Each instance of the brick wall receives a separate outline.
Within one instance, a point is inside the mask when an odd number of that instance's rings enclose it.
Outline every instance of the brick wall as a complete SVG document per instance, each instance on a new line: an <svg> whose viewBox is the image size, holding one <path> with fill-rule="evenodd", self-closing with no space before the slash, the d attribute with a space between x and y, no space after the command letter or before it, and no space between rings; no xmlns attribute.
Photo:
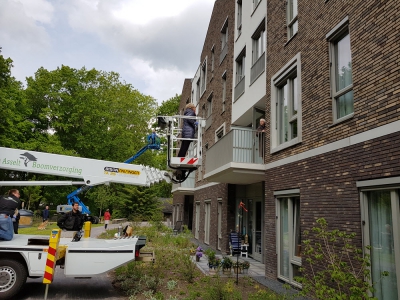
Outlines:
<svg viewBox="0 0 400 300"><path fill-rule="evenodd" d="M349 1L340 0L318 1L312 0L298 1L298 33L288 42L286 38L286 14L284 2L279 0L267 1L267 99L271 99L271 77L275 74L292 58L301 51L302 100L303 134L302 143L293 147L272 155L267 151L266 161L270 162L314 148L400 119L400 61L399 57L400 1L365 1L361 0ZM343 20L348 15L352 61L354 101L354 117L332 127L332 102L330 94L329 47L326 36L337 24ZM266 115L268 119L271 113L270 101L266 101ZM266 144L269 150L270 137L267 133ZM270 123L266 122L269 130Z"/></svg>
<svg viewBox="0 0 400 300"><path fill-rule="evenodd" d="M316 224L315 219L323 217L327 220L331 229L348 230L357 234L356 239L357 247L362 247L361 240L361 218L359 192L356 186L356 181L369 180L387 177L400 176L400 133L396 133L362 143L320 155L315 157L268 170L266 174L268 180L266 186L266 203L265 207L266 219L266 256L266 277L276 278L277 274L276 239L276 224L274 191L293 189L300 189L300 207L301 231L309 230Z"/></svg>

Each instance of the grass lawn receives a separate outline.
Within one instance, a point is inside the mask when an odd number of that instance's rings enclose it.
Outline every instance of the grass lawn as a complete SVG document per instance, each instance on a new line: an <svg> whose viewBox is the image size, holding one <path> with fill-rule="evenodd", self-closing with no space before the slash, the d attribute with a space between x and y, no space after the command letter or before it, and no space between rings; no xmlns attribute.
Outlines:
<svg viewBox="0 0 400 300"><path fill-rule="evenodd" d="M18 232L19 234L34 235L45 235L50 236L51 230L54 229L59 229L56 222L49 222L45 229L42 230L38 229L38 228L41 223L41 222L34 221L32 226L31 227L19 228ZM104 224L92 224L92 227L99 227L104 226Z"/></svg>

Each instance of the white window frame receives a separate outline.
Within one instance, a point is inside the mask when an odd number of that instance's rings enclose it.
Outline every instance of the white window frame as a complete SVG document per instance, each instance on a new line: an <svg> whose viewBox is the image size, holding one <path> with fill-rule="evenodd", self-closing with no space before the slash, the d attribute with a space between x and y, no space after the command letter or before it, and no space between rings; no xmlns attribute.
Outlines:
<svg viewBox="0 0 400 300"><path fill-rule="evenodd" d="M210 232L211 214L211 199L207 199L204 203L204 243L208 245L210 244Z"/></svg>
<svg viewBox="0 0 400 300"><path fill-rule="evenodd" d="M336 53L335 49L338 42L348 35L350 39L349 24L349 20L347 15L343 20L330 31L326 36L326 38L329 43L330 74L330 75L332 106L333 124L341 122L353 117L354 115L354 93L353 96L353 112L350 113L340 118L339 119L337 111L338 107L337 102L339 97L344 95L353 90L353 83L345 87L338 91L336 91L336 77L337 73L336 62L337 58L335 54Z"/></svg>
<svg viewBox="0 0 400 300"><path fill-rule="evenodd" d="M216 130L215 131L215 142L219 141L224 135L225 137L226 127L225 122ZM218 136L222 131L222 135L220 139Z"/></svg>
<svg viewBox="0 0 400 300"><path fill-rule="evenodd" d="M206 81L207 75L207 57L206 57L201 67L200 76L200 84L201 94L200 98L203 95L206 90L207 84L207 79Z"/></svg>
<svg viewBox="0 0 400 300"><path fill-rule="evenodd" d="M400 259L400 194L400 177L393 177L389 178L379 179L356 182L356 186L359 188L360 194L361 216L363 248L364 253L371 254L369 250L364 247L371 245L370 238L370 227L367 192L383 190L390 191L391 197L392 221L393 222L392 226L394 241L393 240L394 248L395 258ZM400 299L400 265L397 260L395 266L396 270L398 298Z"/></svg>
<svg viewBox="0 0 400 300"><path fill-rule="evenodd" d="M294 267L302 267L302 261L301 256L294 256L295 247L294 243L295 239L294 231L296 231L295 225L293 219L295 212L296 205L294 203L293 198L300 198L300 189L292 189L294 190L289 190L274 192L274 194L276 205L276 242L277 264L277 270L278 278L295 286L300 288L303 286L294 280L295 275L293 273ZM280 236L281 230L281 217L280 204L283 199L287 199L288 203L288 232L289 234L288 239L289 257L288 255L289 265L289 277L282 276L280 273L281 263L281 254L282 256L281 247L282 247L281 242ZM301 209L298 206L297 209ZM299 219L301 215L301 211L299 217ZM301 202L298 203L301 205ZM301 227L299 230L301 231Z"/></svg>
<svg viewBox="0 0 400 300"><path fill-rule="evenodd" d="M301 56L300 52L294 57L282 68L271 78L271 117L270 115L271 123L271 138L270 153L274 153L297 144L302 141L302 112L301 85ZM290 77L295 73L297 78L297 96L298 106L296 118L297 118L297 137L291 139L286 142L282 143L279 142L280 129L278 125L278 111L279 113L278 104L279 92L281 84Z"/></svg>
<svg viewBox="0 0 400 300"><path fill-rule="evenodd" d="M287 0L286 18L287 22L287 33L288 41L294 37L297 34L298 30L298 0Z"/></svg>

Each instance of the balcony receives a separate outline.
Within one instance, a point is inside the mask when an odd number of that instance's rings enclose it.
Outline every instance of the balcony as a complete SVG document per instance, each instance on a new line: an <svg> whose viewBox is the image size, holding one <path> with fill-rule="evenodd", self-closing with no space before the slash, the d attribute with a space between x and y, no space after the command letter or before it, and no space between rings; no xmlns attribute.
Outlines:
<svg viewBox="0 0 400 300"><path fill-rule="evenodd" d="M265 167L264 163L265 145L265 139L264 134L257 133L257 131L245 128L232 128L232 130L207 150L206 155L205 174L204 178L211 182L216 182L236 184L250 184L260 182L265 180Z"/></svg>
<svg viewBox="0 0 400 300"><path fill-rule="evenodd" d="M228 50L228 45L226 42L220 54L220 64L221 64L227 54Z"/></svg>
<svg viewBox="0 0 400 300"><path fill-rule="evenodd" d="M251 84L264 72L265 68L265 51L257 60L251 68L250 79L250 84Z"/></svg>
<svg viewBox="0 0 400 300"><path fill-rule="evenodd" d="M245 76L243 75L243 76L239 77L241 76L238 77L238 82L236 86L235 85L234 94L234 101L235 101L244 93L245 89Z"/></svg>
<svg viewBox="0 0 400 300"><path fill-rule="evenodd" d="M171 192L175 195L192 195L194 194L195 180L195 176L196 172L194 170L189 176L183 183L177 184L173 184L172 186L172 190Z"/></svg>

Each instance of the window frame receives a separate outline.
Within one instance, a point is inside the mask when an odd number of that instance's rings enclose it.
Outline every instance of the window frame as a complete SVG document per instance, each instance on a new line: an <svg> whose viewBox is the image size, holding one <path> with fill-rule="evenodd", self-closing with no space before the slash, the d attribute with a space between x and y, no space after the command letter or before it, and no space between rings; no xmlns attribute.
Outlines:
<svg viewBox="0 0 400 300"><path fill-rule="evenodd" d="M291 40L298 32L298 2L297 0L287 0L286 5L286 15L287 25L286 23L287 29L287 41ZM297 12L296 15L291 18L291 15L292 11L290 10L290 6L293 5L293 2L296 1L297 6L296 9ZM292 32L294 25L297 21L297 28L296 32Z"/></svg>
<svg viewBox="0 0 400 300"><path fill-rule="evenodd" d="M282 150L302 142L302 110L301 87L301 54L299 52L282 68L271 78L271 117L270 115L271 123L271 133L270 152L271 154ZM294 76L292 75L296 73L297 83L297 89L293 92L297 92L297 113L296 117L297 121L297 137L291 139L281 144L279 140L280 132L278 126L278 116L279 110L278 106L279 100L279 91L285 81Z"/></svg>
<svg viewBox="0 0 400 300"><path fill-rule="evenodd" d="M246 64L245 59L246 61L246 47L244 47L235 60L236 64L236 79L235 86L238 85L239 82L244 79L245 75L245 70ZM238 72L239 68L241 70L241 74L239 76ZM238 77L241 76L240 78Z"/></svg>
<svg viewBox="0 0 400 300"><path fill-rule="evenodd" d="M242 0L237 0L237 20L236 18L237 26L237 36L240 36L242 31L243 9L242 4Z"/></svg>
<svg viewBox="0 0 400 300"><path fill-rule="evenodd" d="M393 240L395 258L400 259L400 186L400 177L393 177L391 178L387 178L375 180L360 181L356 182L356 185L359 189L361 216L361 221L363 253L371 255L371 251L364 247L371 244L370 237L369 205L369 200L367 194L368 192L377 191L389 191L391 199L391 208L392 226L394 241ZM400 264L396 263L395 265L397 278L397 287L398 297L400 300ZM372 270L372 265L373 261L371 260L370 272ZM371 272L370 284L372 284L372 274ZM373 296L372 292L370 296Z"/></svg>
<svg viewBox="0 0 400 300"><path fill-rule="evenodd" d="M287 190L275 192L274 193L276 208L276 241L277 263L277 276L278 278L295 286L301 288L302 286L300 283L294 280L294 268L300 268L302 265L302 260L301 256L294 256L295 248L295 232L299 229L299 232L301 232L301 228L296 228L296 225L293 218L297 208L300 210L301 203L300 196L300 189L294 189L292 190ZM289 276L287 277L281 274L281 258L282 253L281 236L281 219L282 217L280 204L283 199L287 200L288 210L288 216L287 220L288 224L288 245L289 251L288 255L289 265ZM299 210L298 217L300 221L301 212ZM294 199L298 199L298 205L296 205ZM301 246L301 239L300 244Z"/></svg>
<svg viewBox="0 0 400 300"><path fill-rule="evenodd" d="M226 90L227 80L227 74L226 69L222 75L222 113L225 112L226 97L226 93L227 89Z"/></svg>
<svg viewBox="0 0 400 300"><path fill-rule="evenodd" d="M211 72L215 71L214 70L215 64L215 45L213 45L211 49Z"/></svg>
<svg viewBox="0 0 400 300"><path fill-rule="evenodd" d="M207 57L206 57L203 62L201 66L200 75L200 97L204 94L207 88Z"/></svg>
<svg viewBox="0 0 400 300"><path fill-rule="evenodd" d="M220 31L221 33L221 53L222 51L228 43L228 17L227 17Z"/></svg>
<svg viewBox="0 0 400 300"><path fill-rule="evenodd" d="M336 77L337 73L336 64L337 57L336 56L336 46L338 42L348 35L350 40L349 21L348 15L337 25L326 35L326 39L329 44L329 58L330 90L332 102L332 112L333 124L339 123L353 117L354 115L354 93L353 96L353 111L345 116L339 118L337 110L338 110L338 99L342 96L353 90L353 77L352 79L352 83L338 91L336 91ZM350 58L352 63L351 50L350 50ZM350 48L351 46L351 39L350 41Z"/></svg>
<svg viewBox="0 0 400 300"><path fill-rule="evenodd" d="M265 23L265 19L263 19L263 20L253 34L251 38L252 38L252 65L254 65L266 50L266 36Z"/></svg>
<svg viewBox="0 0 400 300"><path fill-rule="evenodd" d="M226 126L225 121L222 125L215 130L215 143L219 141L224 135L225 137L226 131ZM221 131L222 133L222 134L221 138L218 138L218 135Z"/></svg>

